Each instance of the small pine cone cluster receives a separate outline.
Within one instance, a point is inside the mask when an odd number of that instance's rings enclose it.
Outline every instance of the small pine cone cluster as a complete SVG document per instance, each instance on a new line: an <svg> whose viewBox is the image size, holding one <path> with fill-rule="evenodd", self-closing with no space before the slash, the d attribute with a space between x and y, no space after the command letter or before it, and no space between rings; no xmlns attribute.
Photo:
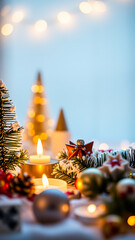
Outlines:
<svg viewBox="0 0 135 240"><path fill-rule="evenodd" d="M19 173L18 176L13 177L13 178L10 184L10 190L12 193L16 193L24 196L28 198L31 198L33 195L35 191L35 188L33 180L27 173L24 173L21 177Z"/></svg>

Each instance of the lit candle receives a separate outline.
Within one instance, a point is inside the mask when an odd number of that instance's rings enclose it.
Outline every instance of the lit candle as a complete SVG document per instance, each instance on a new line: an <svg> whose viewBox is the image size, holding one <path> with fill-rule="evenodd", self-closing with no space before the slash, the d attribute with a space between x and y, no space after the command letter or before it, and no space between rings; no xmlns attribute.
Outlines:
<svg viewBox="0 0 135 240"><path fill-rule="evenodd" d="M95 223L105 214L106 210L106 208L104 204L97 205L97 207L95 204L91 204L87 206L82 206L75 209L75 213L74 211L76 217L81 221L85 223L90 223L94 224Z"/></svg>
<svg viewBox="0 0 135 240"><path fill-rule="evenodd" d="M58 179L51 178L47 178L45 174L43 174L42 178L40 178L34 179L35 187L35 194L38 194L45 190L49 188L58 189L65 192L66 190L67 192L67 183L65 181Z"/></svg>
<svg viewBox="0 0 135 240"><path fill-rule="evenodd" d="M30 163L43 164L51 162L50 161L50 156L48 155L43 155L43 150L42 143L40 139L38 139L37 150L37 155L31 155L30 158Z"/></svg>

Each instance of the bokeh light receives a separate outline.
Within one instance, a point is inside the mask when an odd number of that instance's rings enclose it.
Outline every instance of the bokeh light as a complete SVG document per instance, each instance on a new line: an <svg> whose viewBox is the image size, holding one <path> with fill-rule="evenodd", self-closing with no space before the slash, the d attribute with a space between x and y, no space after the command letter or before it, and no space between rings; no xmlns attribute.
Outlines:
<svg viewBox="0 0 135 240"><path fill-rule="evenodd" d="M98 14L105 13L107 9L107 7L105 3L101 1L90 1L89 3L91 6L93 15L94 14Z"/></svg>
<svg viewBox="0 0 135 240"><path fill-rule="evenodd" d="M101 145L100 143L99 150L108 150L109 148L109 147L106 143L102 143Z"/></svg>
<svg viewBox="0 0 135 240"><path fill-rule="evenodd" d="M68 24L71 20L71 16L68 12L64 11L60 12L57 16L57 18L59 22L60 23L64 25Z"/></svg>
<svg viewBox="0 0 135 240"><path fill-rule="evenodd" d="M7 36L11 35L13 31L13 25L11 24L4 24L1 29L1 31L2 35Z"/></svg>
<svg viewBox="0 0 135 240"><path fill-rule="evenodd" d="M36 116L36 120L39 122L43 122L45 120L45 116L41 114L40 114Z"/></svg>
<svg viewBox="0 0 135 240"><path fill-rule="evenodd" d="M14 23L18 23L22 21L24 18L24 12L21 10L17 10L19 11L15 11L12 15L12 20Z"/></svg>
<svg viewBox="0 0 135 240"><path fill-rule="evenodd" d="M88 212L93 213L96 211L96 205L94 204L90 204L88 207Z"/></svg>
<svg viewBox="0 0 135 240"><path fill-rule="evenodd" d="M28 112L28 116L31 118L35 117L35 111L32 109L31 108Z"/></svg>
<svg viewBox="0 0 135 240"><path fill-rule="evenodd" d="M82 2L79 4L79 8L81 12L85 14L89 14L92 10L92 7L89 2Z"/></svg>
<svg viewBox="0 0 135 240"><path fill-rule="evenodd" d="M47 29L47 22L44 20L39 20L35 23L34 27L36 31L36 32L41 33L45 32Z"/></svg>
<svg viewBox="0 0 135 240"><path fill-rule="evenodd" d="M128 225L131 226L135 226L135 216L130 216L127 220Z"/></svg>

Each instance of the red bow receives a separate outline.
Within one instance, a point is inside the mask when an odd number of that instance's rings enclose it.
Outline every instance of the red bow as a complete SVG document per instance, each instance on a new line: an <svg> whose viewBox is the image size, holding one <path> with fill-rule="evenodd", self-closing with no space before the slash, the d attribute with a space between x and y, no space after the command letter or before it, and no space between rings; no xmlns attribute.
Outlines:
<svg viewBox="0 0 135 240"><path fill-rule="evenodd" d="M85 145L77 145L70 141L69 140L69 144L66 144L66 145L68 152L68 158L69 160L75 156L79 156L78 155L81 157L87 155L85 154L90 155L91 155L92 151L93 143L95 142L91 142Z"/></svg>

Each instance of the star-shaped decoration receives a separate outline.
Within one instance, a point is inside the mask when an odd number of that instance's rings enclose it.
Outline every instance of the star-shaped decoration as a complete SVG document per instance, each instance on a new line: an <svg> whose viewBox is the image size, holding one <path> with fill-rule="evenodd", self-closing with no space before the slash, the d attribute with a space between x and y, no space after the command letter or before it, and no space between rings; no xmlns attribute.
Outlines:
<svg viewBox="0 0 135 240"><path fill-rule="evenodd" d="M93 143L95 142L91 142L87 144L84 144L84 140L80 139L78 140L77 141L75 145L74 143L70 141L68 145L67 143L66 145L68 152L68 159L70 159L74 157L74 156L78 156L82 157L83 156L88 155L90 156L92 152Z"/></svg>
<svg viewBox="0 0 135 240"><path fill-rule="evenodd" d="M116 180L119 175L123 173L124 174L128 168L128 164L129 165L127 160L125 160L122 158L120 153L118 153L114 156L109 154L107 156L107 160L104 162L102 167L100 167L100 170L107 175L111 175L114 180Z"/></svg>

